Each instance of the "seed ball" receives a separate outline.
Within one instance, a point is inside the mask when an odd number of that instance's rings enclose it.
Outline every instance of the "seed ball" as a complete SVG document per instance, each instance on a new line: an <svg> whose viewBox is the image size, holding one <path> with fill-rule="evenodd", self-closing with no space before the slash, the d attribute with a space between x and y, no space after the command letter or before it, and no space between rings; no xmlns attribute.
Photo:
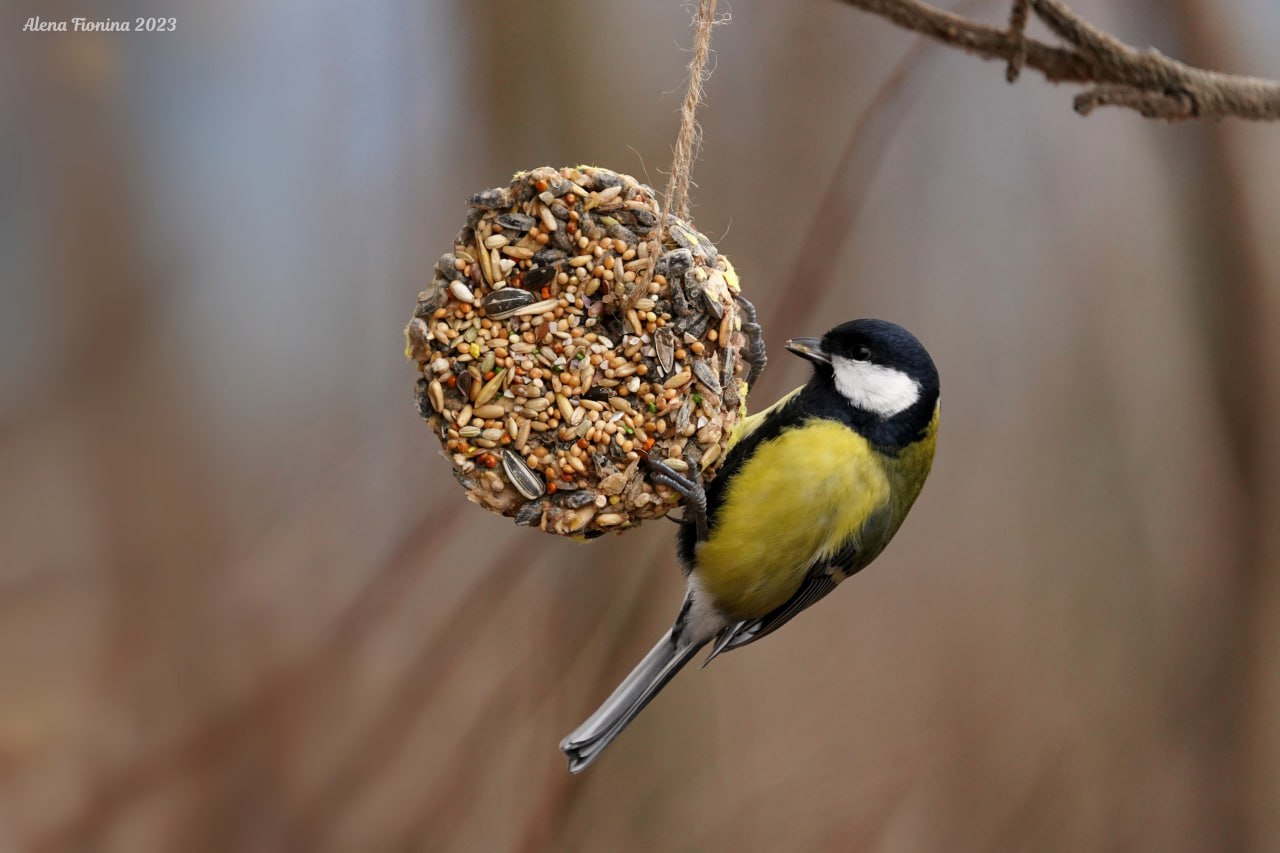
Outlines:
<svg viewBox="0 0 1280 853"><path fill-rule="evenodd" d="M624 530L667 513L682 503L676 492L652 482L643 458L663 461L680 473L710 481L745 410L747 366L734 268L706 237L681 219L668 215L659 241L660 204L653 190L630 176L595 167L541 168L515 175L509 186L478 192L467 201L466 224L434 268L432 284L420 294L406 333L406 355L417 367L418 410L437 435L454 474L473 503L554 534L591 537Z"/></svg>

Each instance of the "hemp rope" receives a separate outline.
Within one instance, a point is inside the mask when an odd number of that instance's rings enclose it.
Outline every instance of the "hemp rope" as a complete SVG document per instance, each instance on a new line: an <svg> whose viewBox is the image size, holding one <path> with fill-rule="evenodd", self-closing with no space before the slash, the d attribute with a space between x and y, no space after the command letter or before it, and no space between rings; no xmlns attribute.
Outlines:
<svg viewBox="0 0 1280 853"><path fill-rule="evenodd" d="M686 220L688 216L690 175L701 144L701 132L696 120L696 111L703 98L703 85L708 74L706 67L710 50L711 32L714 25L717 0L699 0L694 22L696 26L694 54L689 66L689 86L681 108L681 123L676 142L672 171L663 197L662 211ZM665 230L665 215L660 218L658 240L660 246Z"/></svg>

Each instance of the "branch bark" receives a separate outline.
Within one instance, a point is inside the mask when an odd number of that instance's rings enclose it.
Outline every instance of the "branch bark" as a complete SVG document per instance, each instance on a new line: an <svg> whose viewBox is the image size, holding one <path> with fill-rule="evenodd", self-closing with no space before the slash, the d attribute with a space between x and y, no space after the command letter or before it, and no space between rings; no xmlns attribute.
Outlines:
<svg viewBox="0 0 1280 853"><path fill-rule="evenodd" d="M1235 117L1264 121L1280 121L1280 82L1210 71L1183 64L1152 49L1138 50L1086 22L1058 0L1014 0L1009 29L997 29L916 0L840 0L846 4L877 15L896 25L985 58L1005 61L1010 83L1024 66L1037 70L1049 81L1088 84L1092 87L1074 97L1074 109L1085 116L1101 105L1131 108L1146 117L1173 121L1185 119ZM1064 44L1054 45L1026 36L1025 28L1028 7Z"/></svg>

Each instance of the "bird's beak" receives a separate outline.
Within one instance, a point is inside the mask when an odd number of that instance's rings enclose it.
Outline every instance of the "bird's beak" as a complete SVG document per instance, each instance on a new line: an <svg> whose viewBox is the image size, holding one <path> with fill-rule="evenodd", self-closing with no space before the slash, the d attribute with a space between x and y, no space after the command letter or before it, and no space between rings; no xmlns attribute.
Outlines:
<svg viewBox="0 0 1280 853"><path fill-rule="evenodd" d="M788 341L785 346L791 352L817 364L831 365L831 358L823 351L821 339L808 337L806 338L795 338Z"/></svg>

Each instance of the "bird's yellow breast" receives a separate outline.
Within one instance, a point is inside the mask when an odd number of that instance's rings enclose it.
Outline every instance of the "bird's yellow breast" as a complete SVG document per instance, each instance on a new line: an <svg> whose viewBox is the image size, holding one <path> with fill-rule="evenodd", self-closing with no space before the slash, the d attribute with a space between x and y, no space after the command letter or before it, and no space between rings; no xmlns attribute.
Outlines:
<svg viewBox="0 0 1280 853"><path fill-rule="evenodd" d="M725 612L737 618L759 618L787 601L798 589L806 573L816 560L834 554L875 512L888 504L891 488L878 456L865 439L848 427L832 421L812 420L763 443L732 476L709 538L697 547L695 573L702 586Z"/></svg>

